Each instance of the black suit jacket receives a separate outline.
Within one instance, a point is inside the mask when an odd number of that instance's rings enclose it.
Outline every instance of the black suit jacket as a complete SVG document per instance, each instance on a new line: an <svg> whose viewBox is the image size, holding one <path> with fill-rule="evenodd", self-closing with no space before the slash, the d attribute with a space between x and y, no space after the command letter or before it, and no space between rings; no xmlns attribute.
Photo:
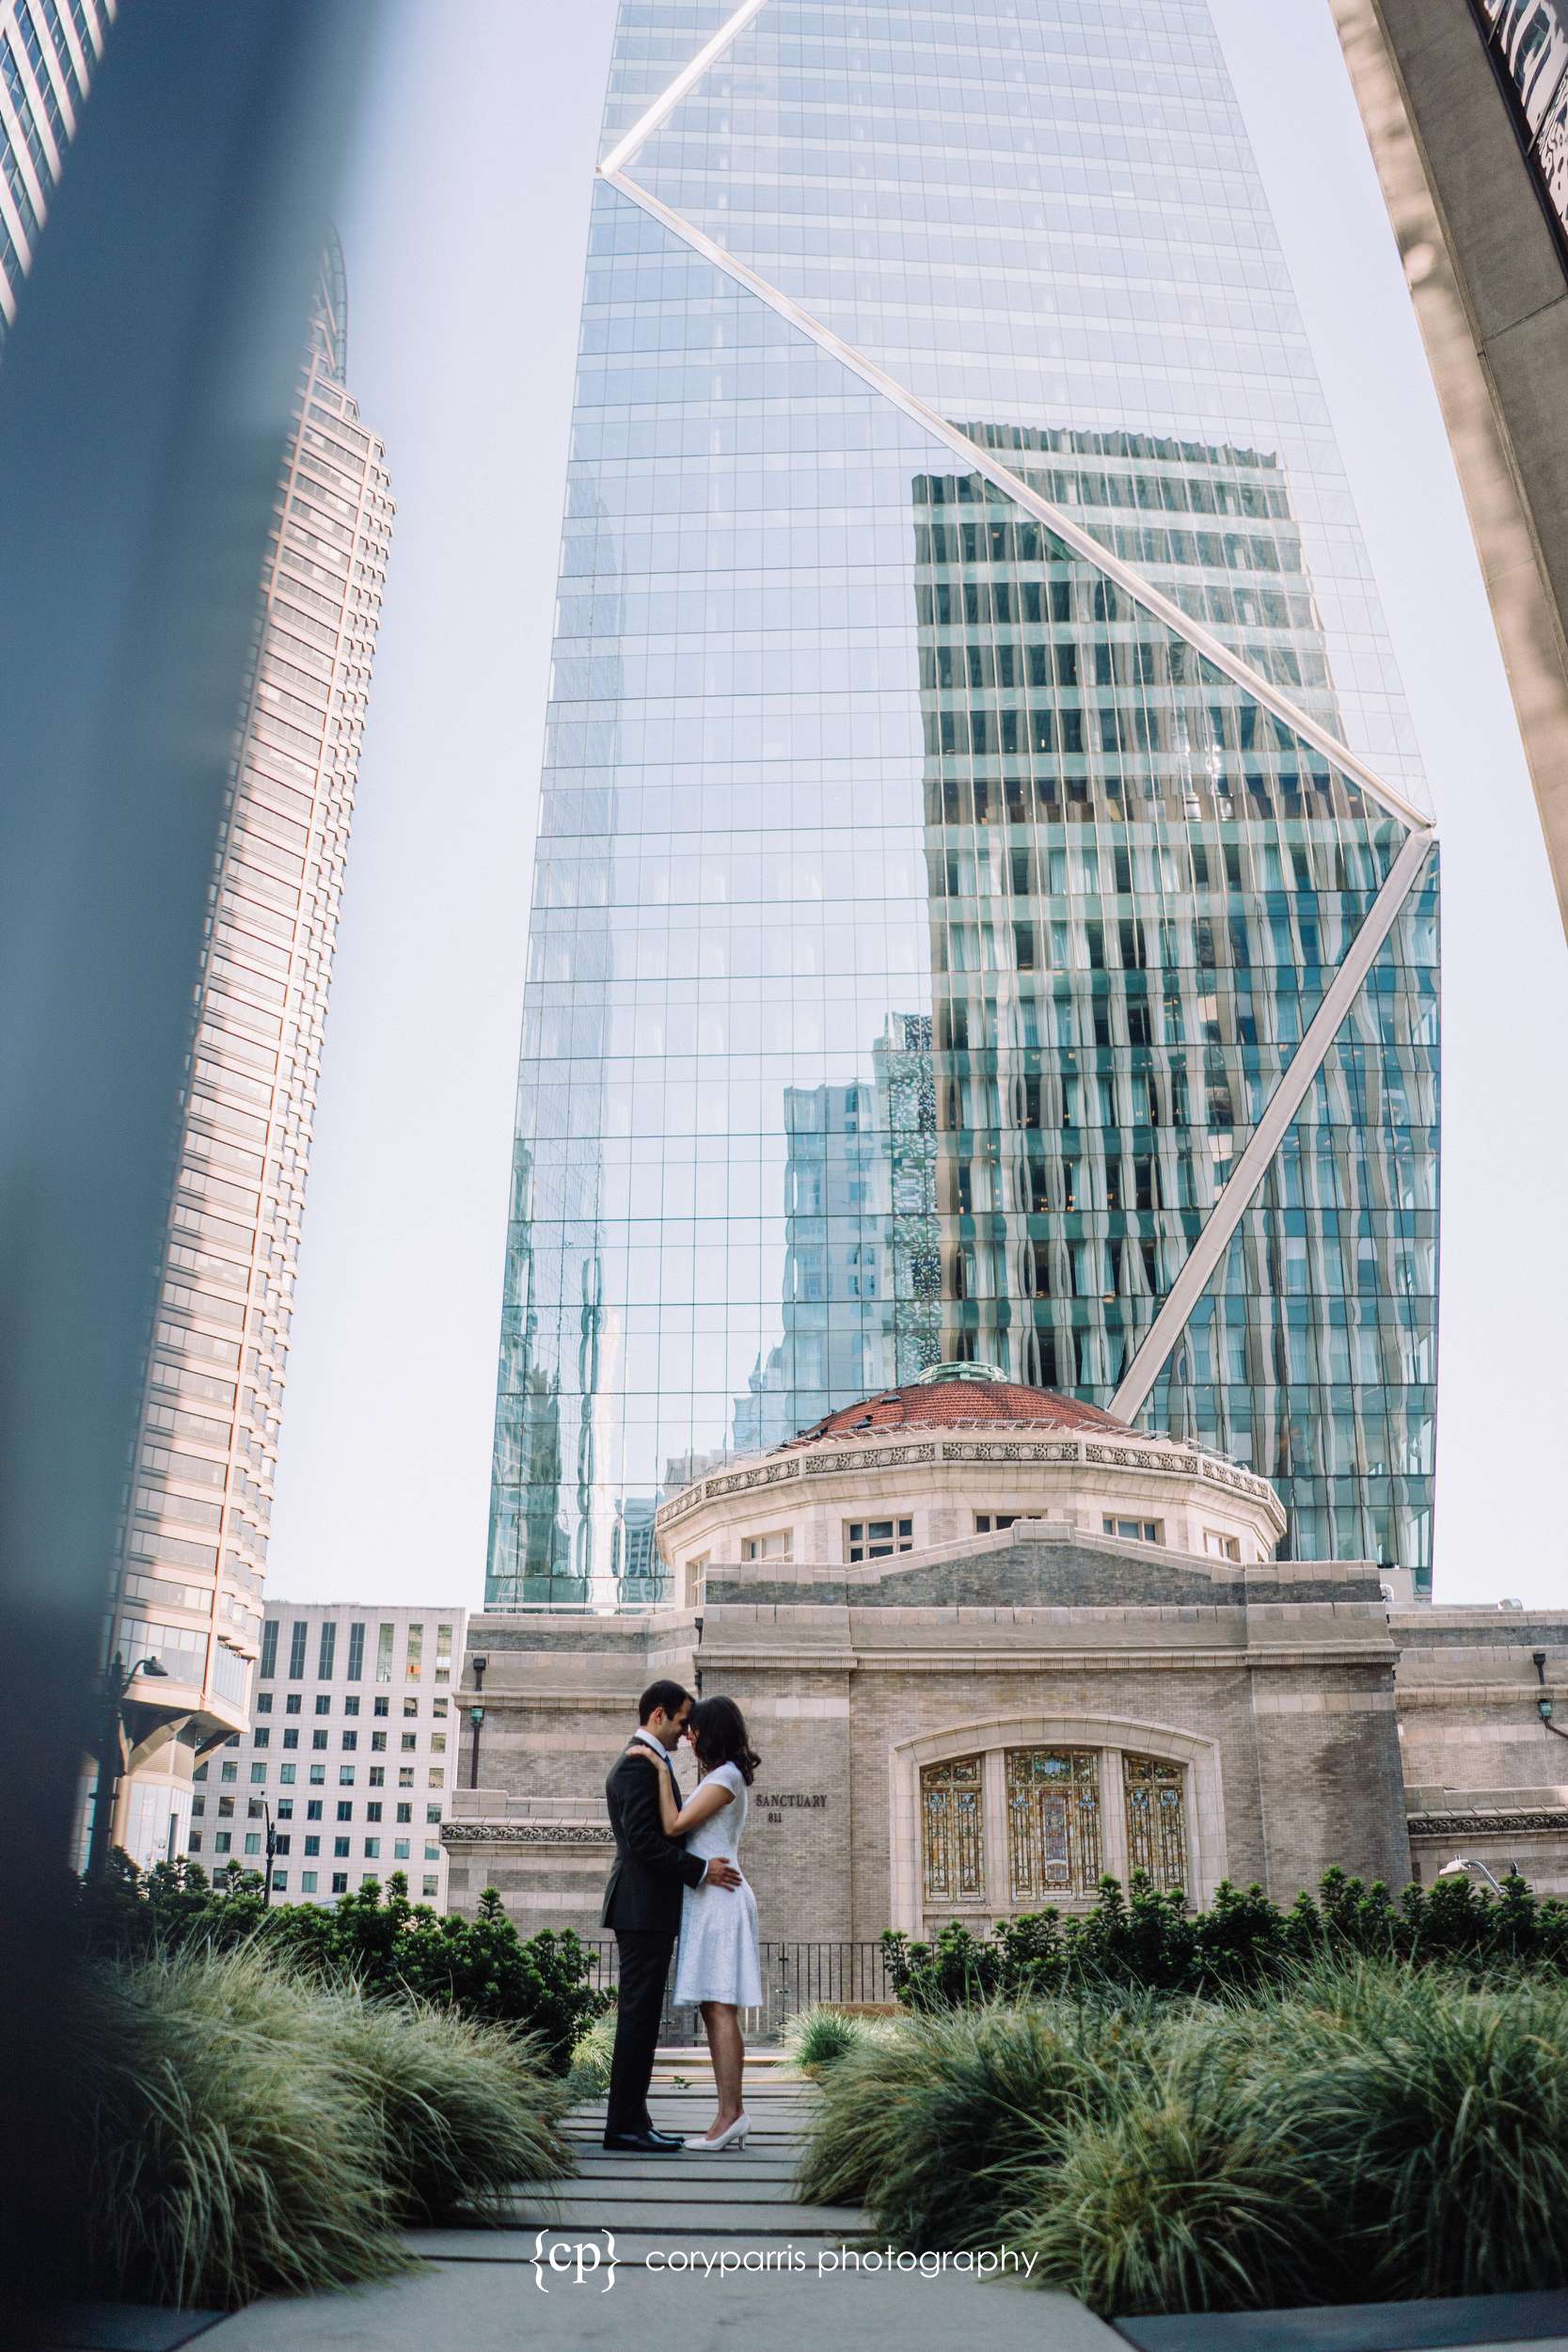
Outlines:
<svg viewBox="0 0 1568 2352"><path fill-rule="evenodd" d="M618 1855L605 1893L601 1924L615 1930L677 1934L680 1926L682 1887L701 1883L707 1867L704 1859L686 1853L683 1840L668 1837L662 1829L657 1772L625 1750L608 1775L605 1796Z"/></svg>

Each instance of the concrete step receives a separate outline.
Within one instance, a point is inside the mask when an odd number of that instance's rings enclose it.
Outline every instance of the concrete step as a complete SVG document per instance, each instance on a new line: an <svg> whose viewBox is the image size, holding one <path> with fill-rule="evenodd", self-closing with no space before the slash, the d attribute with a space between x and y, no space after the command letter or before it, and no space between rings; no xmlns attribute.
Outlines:
<svg viewBox="0 0 1568 2352"><path fill-rule="evenodd" d="M789 2153L753 2154L750 2148L740 2156L726 2151L718 2158L678 2156L659 2158L615 2156L604 2151L582 2151L578 2172L568 2185L576 2194L580 2184L608 2187L625 2182L667 2181L697 2185L712 2179L721 2165L721 2180L777 2184L787 2188L797 2176L798 2162Z"/></svg>
<svg viewBox="0 0 1568 2352"><path fill-rule="evenodd" d="M852 2244L858 2233L843 2236L742 2228L728 2232L695 2230L678 2231L662 2226L654 2230L614 2229L616 2262L623 2266L643 2266L652 2253L658 2266L688 2269L688 2258L706 2252L715 2257L750 2253L771 2256L776 2266L787 2269L790 2246L797 2247L805 2264L815 2270L818 2252ZM557 2244L574 2250L583 2242L583 2229L562 2230L548 2225L539 2230L436 2230L404 2233L403 2242L411 2251L441 2264L479 2264L524 2266L531 2273L535 2262Z"/></svg>
<svg viewBox="0 0 1568 2352"><path fill-rule="evenodd" d="M867 2226L865 2217L856 2208L797 2206L787 2200L747 2197L737 2192L735 2198L672 2201L630 2197L610 2202L599 2197L541 2199L509 2211L499 2226L525 2233L544 2228L568 2232L608 2228L613 2231L667 2231L676 2235L726 2235L740 2231L800 2237L856 2235Z"/></svg>

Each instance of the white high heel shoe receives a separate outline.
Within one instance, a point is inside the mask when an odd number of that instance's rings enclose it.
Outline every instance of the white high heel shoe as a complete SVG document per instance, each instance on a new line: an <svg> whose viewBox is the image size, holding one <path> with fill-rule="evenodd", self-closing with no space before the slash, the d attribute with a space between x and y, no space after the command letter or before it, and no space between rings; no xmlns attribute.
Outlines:
<svg viewBox="0 0 1568 2352"><path fill-rule="evenodd" d="M750 2124L749 2117L743 2112L716 2139L701 2138L688 2141L688 2150L695 2152L717 2153L733 2146L737 2152L743 2150Z"/></svg>

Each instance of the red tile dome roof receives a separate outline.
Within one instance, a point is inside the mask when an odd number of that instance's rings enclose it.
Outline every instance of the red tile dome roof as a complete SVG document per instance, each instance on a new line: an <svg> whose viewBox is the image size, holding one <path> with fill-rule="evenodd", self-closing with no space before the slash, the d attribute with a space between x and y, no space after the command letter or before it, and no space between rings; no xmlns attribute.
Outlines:
<svg viewBox="0 0 1568 2352"><path fill-rule="evenodd" d="M1068 1396L1014 1383L988 1365L943 1364L861 1402L834 1410L787 1442L796 1446L830 1437L858 1436L875 1431L987 1424L1013 1424L1132 1434L1128 1426L1094 1406Z"/></svg>

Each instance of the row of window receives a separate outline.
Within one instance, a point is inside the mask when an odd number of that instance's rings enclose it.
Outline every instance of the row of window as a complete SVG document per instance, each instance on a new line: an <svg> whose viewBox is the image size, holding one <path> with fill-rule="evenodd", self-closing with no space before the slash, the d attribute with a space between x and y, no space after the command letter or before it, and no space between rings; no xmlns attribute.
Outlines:
<svg viewBox="0 0 1568 2352"><path fill-rule="evenodd" d="M361 1710L360 1697L355 1693L341 1694L340 1701L344 1716L351 1719L358 1717ZM411 1695L403 1697L401 1710L404 1720L418 1719L421 1711L420 1698ZM265 1715L274 1712L274 1693L262 1690L256 1694L255 1708L257 1714ZM336 1693L318 1693L313 1702L316 1716L326 1716L332 1711ZM303 1693L291 1692L285 1694L284 1712L292 1716L303 1712ZM378 1718L388 1718L390 1713L390 1696L377 1695L372 1700L372 1714ZM449 1699L437 1695L432 1702L432 1714L437 1720L445 1719L449 1709Z"/></svg>
<svg viewBox="0 0 1568 2352"><path fill-rule="evenodd" d="M344 1753L357 1750L358 1732L350 1727L340 1732L340 1744ZM265 1750L270 1746L271 1729L263 1725L251 1732L252 1744L258 1750ZM389 1734L385 1731L372 1731L370 1738L371 1753L387 1752ZM284 1727L281 1745L285 1751L297 1748L301 1740L298 1729ZM325 1729L316 1727L311 1734L311 1748L318 1751L327 1749L329 1735ZM415 1753L419 1746L419 1734L407 1732L401 1734L400 1745L403 1753ZM446 1733L436 1732L429 1735L430 1753L442 1754L446 1751Z"/></svg>
<svg viewBox="0 0 1568 2352"><path fill-rule="evenodd" d="M914 1550L912 1516L845 1521L843 1532L843 1556L847 1564L855 1565ZM743 1537L739 1545L742 1563L793 1559L793 1530L781 1529ZM1101 1520L1103 1534L1155 1545L1165 1544L1164 1520L1107 1514ZM1204 1553L1240 1562L1240 1539L1218 1529L1203 1530ZM1021 1518L1040 1514L1008 1511L974 1513L974 1533L984 1534L1005 1531ZM711 1552L689 1564L694 1571L704 1570L711 1564Z"/></svg>
<svg viewBox="0 0 1568 2352"><path fill-rule="evenodd" d="M221 1793L216 1800L216 1816L220 1820L236 1818L237 1796ZM382 1822L384 1810L382 1800L366 1801L363 1817L368 1825ZM413 1801L400 1801L395 1803L394 1819L399 1825L413 1823ZM279 1823L293 1820L294 1799L288 1797L277 1800L275 1817ZM340 1823L352 1822L356 1816L355 1800L338 1801L335 1817ZM324 1799L307 1800L305 1817L309 1822L324 1819ZM194 1820L204 1820L206 1813L206 1796L199 1794L193 1799L192 1813ZM444 1815L440 1804L426 1805L426 1824L438 1825ZM246 1797L247 1815L254 1818L263 1801Z"/></svg>
<svg viewBox="0 0 1568 2352"><path fill-rule="evenodd" d="M247 1832L243 1835L242 1852L246 1857L261 1855L265 1845L261 1832ZM233 1851L233 1833L222 1831L214 1834L213 1850L215 1855L230 1856ZM406 1861L411 1858L411 1840L405 1837L392 1840L390 1859ZM321 1834L305 1835L301 1849L306 1857L318 1856L322 1851ZM366 1836L362 1843L365 1859L380 1859L382 1840L377 1836ZM334 1858L348 1858L352 1841L345 1836L335 1836L331 1844ZM279 1833L275 1836L275 1853L286 1855L292 1851L292 1833ZM201 1853L204 1832L192 1831L189 1840L189 1851L193 1855ZM440 1860L440 1848L436 1843L423 1846L423 1858L428 1862Z"/></svg>
<svg viewBox="0 0 1568 2352"><path fill-rule="evenodd" d="M332 1680L337 1668L338 1622L329 1618L319 1624L315 1679ZM375 1628L374 1680L387 1684L393 1679L396 1625L382 1622ZM306 1677L309 1627L306 1621L289 1626L287 1679L299 1681ZM364 1678L367 1624L352 1621L348 1626L344 1675L351 1681ZM407 1624L403 1672L408 1680L419 1679L424 1671L424 1626L423 1621ZM268 1680L277 1677L280 1620L270 1617L263 1623L259 1679ZM453 1624L436 1624L435 1677L437 1682L450 1680L452 1653Z"/></svg>
<svg viewBox="0 0 1568 2352"><path fill-rule="evenodd" d="M290 1788L297 1784L297 1765L286 1761L278 1767L278 1785ZM253 1762L249 1769L250 1784L264 1787L269 1779L269 1765L264 1762ZM386 1787L387 1767L373 1764L368 1768L367 1784L372 1789ZM314 1787L325 1786L326 1765L313 1762L308 1768L308 1785ZM411 1789L415 1784L415 1767L398 1766L396 1787ZM428 1767L425 1775L425 1786L441 1788L445 1784L444 1767ZM225 1784L234 1784L238 1777L238 1765L225 1760L219 1767L219 1781ZM338 1780L341 1787L356 1786L356 1766L340 1764ZM207 1768L198 1767L193 1776L199 1784L207 1778Z"/></svg>
<svg viewBox="0 0 1568 2352"><path fill-rule="evenodd" d="M310 1868L300 1873L299 1893L308 1897L317 1894L320 1873ZM333 1896L347 1893L349 1886L348 1872L336 1870L330 1874L328 1890ZM437 1899L439 1891L438 1876L426 1874L421 1880L421 1898L427 1900ZM286 1893L289 1889L289 1872L285 1869L274 1869L272 1883L274 1892ZM361 1886L377 1876L374 1872L362 1872L359 1881Z"/></svg>

